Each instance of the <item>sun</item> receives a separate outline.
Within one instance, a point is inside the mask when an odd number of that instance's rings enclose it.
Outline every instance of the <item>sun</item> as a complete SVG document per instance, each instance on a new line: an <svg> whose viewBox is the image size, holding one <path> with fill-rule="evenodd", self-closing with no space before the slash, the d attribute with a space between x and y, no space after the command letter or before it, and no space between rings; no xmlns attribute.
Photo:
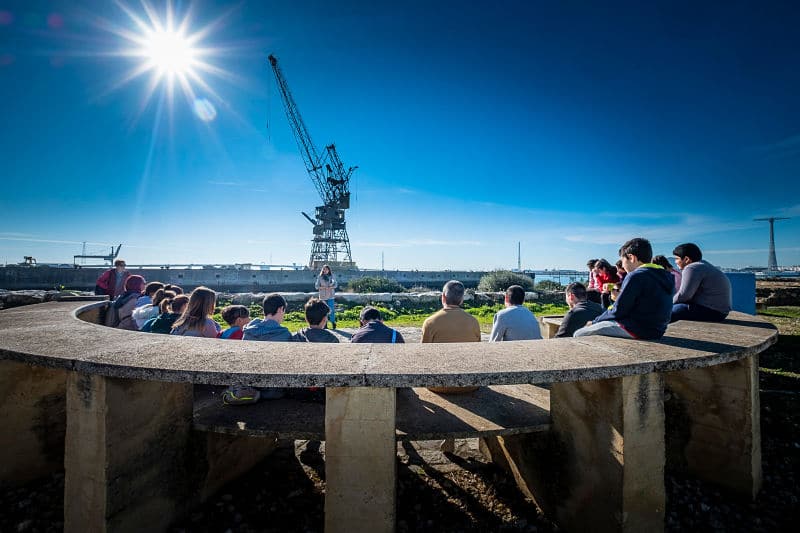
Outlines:
<svg viewBox="0 0 800 533"><path fill-rule="evenodd" d="M141 8L136 9L119 0L116 4L127 18L122 24L105 20L98 21L101 28L119 37L122 43L121 47L103 54L132 60L133 66L108 89L108 93L139 78L149 78L138 111L139 116L152 100L154 95L160 94L159 106L165 103L171 115L176 94L182 94L189 108L193 110L199 119L208 122L217 117L213 102L221 103L221 99L206 79L212 77L234 80L235 76L212 63L212 58L223 54L224 48L213 46L206 42L212 31L219 26L224 16L214 20L204 27L192 28L191 6L179 13L175 11L172 0L160 4L164 11L158 11L146 0L141 0Z"/></svg>
<svg viewBox="0 0 800 533"><path fill-rule="evenodd" d="M179 75L184 76L195 66L197 53L190 42L182 33L172 30L157 30L146 35L142 53L152 68L156 70L159 76L172 76Z"/></svg>

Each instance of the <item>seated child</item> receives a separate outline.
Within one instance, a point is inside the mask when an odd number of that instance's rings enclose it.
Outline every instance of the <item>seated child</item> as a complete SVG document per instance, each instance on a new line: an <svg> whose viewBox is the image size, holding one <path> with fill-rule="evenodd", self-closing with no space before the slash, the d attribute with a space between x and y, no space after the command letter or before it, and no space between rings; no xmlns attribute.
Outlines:
<svg viewBox="0 0 800 533"><path fill-rule="evenodd" d="M146 304L138 307L133 311L132 316L138 328L141 330L145 323L152 318L157 317L160 313L160 305L163 300L168 298L170 299L174 298L177 294L171 291L167 291L162 288L155 293L151 304Z"/></svg>
<svg viewBox="0 0 800 533"><path fill-rule="evenodd" d="M141 331L165 334L169 334L175 322L181 315L188 304L189 296L181 294L173 297L167 297L162 300L159 306L160 314L156 317L149 320L142 326Z"/></svg>
<svg viewBox="0 0 800 533"><path fill-rule="evenodd" d="M164 284L157 282L151 282L146 285L144 290L144 294L139 297L136 303L136 308L153 303L153 297L158 290L164 288Z"/></svg>
<svg viewBox="0 0 800 533"><path fill-rule="evenodd" d="M220 328L219 326L211 317L214 312L216 301L216 293L212 290L206 287L201 286L193 290L189 297L189 301L187 306L183 313L175 322L171 331L172 335L216 338Z"/></svg>
<svg viewBox="0 0 800 533"><path fill-rule="evenodd" d="M305 317L308 327L302 329L293 335L292 340L296 342L309 342L338 343L339 339L333 334L326 329L330 308L326 302L316 298L310 298L304 307Z"/></svg>
<svg viewBox="0 0 800 533"><path fill-rule="evenodd" d="M600 335L633 339L660 339L668 327L672 310L672 295L674 291L673 277L661 266L650 263L652 256L652 247L646 239L634 238L624 244L619 251L624 268L628 273L623 282L616 300L611 308L595 318L592 324L576 331L574 336Z"/></svg>
<svg viewBox="0 0 800 533"><path fill-rule="evenodd" d="M221 316L230 327L218 334L218 338L224 339L239 340L243 339L243 326L250 322L250 313L248 308L243 305L229 305L222 309Z"/></svg>

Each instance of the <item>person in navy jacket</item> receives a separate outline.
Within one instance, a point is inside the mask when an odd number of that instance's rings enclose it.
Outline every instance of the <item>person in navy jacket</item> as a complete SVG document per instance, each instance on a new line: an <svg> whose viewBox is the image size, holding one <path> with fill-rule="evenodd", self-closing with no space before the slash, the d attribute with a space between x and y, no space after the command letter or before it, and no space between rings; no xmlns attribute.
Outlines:
<svg viewBox="0 0 800 533"><path fill-rule="evenodd" d="M624 268L628 273L623 280L619 295L611 308L600 315L589 325L576 331L574 337L600 335L632 339L659 339L664 335L671 318L673 294L675 290L673 276L661 266L652 263L652 248L648 240L641 238L634 238L625 243L618 251Z"/></svg>

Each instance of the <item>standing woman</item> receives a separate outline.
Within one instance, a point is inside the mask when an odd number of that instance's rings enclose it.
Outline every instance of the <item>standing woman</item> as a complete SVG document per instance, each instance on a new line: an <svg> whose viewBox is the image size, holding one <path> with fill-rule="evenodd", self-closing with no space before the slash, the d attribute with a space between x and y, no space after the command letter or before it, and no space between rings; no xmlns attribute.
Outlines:
<svg viewBox="0 0 800 533"><path fill-rule="evenodd" d="M217 323L210 317L213 315L216 303L216 294L213 290L201 286L193 290L189 297L188 304L179 318L174 323L170 334L175 335L201 337L216 338L220 329Z"/></svg>
<svg viewBox="0 0 800 533"><path fill-rule="evenodd" d="M334 296L337 285L337 281L333 275L329 265L324 265L315 283L315 288L319 290L319 299L325 301L330 309L329 317L329 321L332 325L332 329L336 329L336 320L334 304L335 302Z"/></svg>

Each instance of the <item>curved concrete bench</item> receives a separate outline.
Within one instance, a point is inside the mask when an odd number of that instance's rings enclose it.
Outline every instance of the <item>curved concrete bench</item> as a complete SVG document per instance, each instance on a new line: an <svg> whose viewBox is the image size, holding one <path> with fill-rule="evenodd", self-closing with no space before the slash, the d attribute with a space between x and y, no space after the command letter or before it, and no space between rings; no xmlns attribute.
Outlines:
<svg viewBox="0 0 800 533"><path fill-rule="evenodd" d="M597 337L502 343L409 344L401 345L257 343L166 336L116 330L100 326L107 302L93 304L51 303L0 311L0 358L6 359L0 380L19 391L28 386L28 394L10 395L2 407L10 413L24 403L34 417L41 396L25 373L66 371L65 529L127 529L129 520L151 514L162 518L148 525L163 529L186 504L191 472L175 469L175 462L187 461L192 452L177 452L191 431L192 384L246 384L255 386L326 387L325 425L326 451L326 530L393 530L394 520L394 487L397 387L550 384L550 426L546 442L557 443L559 488L553 490L553 479L543 477L552 448L535 435L515 436L498 432L484 442L487 454L513 472L519 484L564 527L622 530L663 529L664 504L664 386L677 398L690 430L681 445L689 468L705 478L754 495L760 485L757 355L777 340L776 328L756 317L735 313L720 324L681 322L671 325L662 341L650 342ZM127 461L136 454L146 455L149 467L180 479L154 502L146 499L146 514L130 502L153 489L136 480L139 461ZM128 483L122 496L117 486L122 479ZM143 452L150 447L165 453Z"/></svg>

